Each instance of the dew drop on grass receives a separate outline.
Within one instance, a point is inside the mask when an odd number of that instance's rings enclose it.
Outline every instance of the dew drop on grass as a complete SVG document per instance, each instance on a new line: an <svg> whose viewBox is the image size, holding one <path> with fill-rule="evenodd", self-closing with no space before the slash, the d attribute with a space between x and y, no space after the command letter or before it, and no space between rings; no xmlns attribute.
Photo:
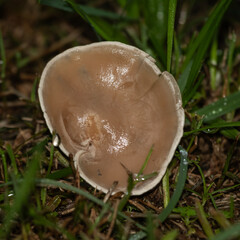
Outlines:
<svg viewBox="0 0 240 240"><path fill-rule="evenodd" d="M9 192L8 197L10 197L14 196L14 194L11 190L11 192Z"/></svg>
<svg viewBox="0 0 240 240"><path fill-rule="evenodd" d="M52 142L54 147L58 147L60 144L60 138L58 134L56 133L52 135L54 136L53 137Z"/></svg>
<svg viewBox="0 0 240 240"><path fill-rule="evenodd" d="M212 112L213 115L217 113L216 112L214 109Z"/></svg>
<svg viewBox="0 0 240 240"><path fill-rule="evenodd" d="M206 132L209 133L211 132L211 129L206 129Z"/></svg>
<svg viewBox="0 0 240 240"><path fill-rule="evenodd" d="M181 154L184 158L185 160L187 158L187 154L186 150L181 149L180 152Z"/></svg>
<svg viewBox="0 0 240 240"><path fill-rule="evenodd" d="M225 97L223 105L226 106L227 106L228 102L228 101Z"/></svg>
<svg viewBox="0 0 240 240"><path fill-rule="evenodd" d="M209 128L203 131L204 132L208 134L211 133L212 134L216 133L218 130L218 128L210 128L212 129Z"/></svg>

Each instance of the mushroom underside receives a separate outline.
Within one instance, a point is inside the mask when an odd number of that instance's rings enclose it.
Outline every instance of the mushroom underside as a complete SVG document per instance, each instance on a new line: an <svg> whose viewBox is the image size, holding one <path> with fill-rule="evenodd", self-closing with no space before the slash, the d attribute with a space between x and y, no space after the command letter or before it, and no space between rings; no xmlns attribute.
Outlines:
<svg viewBox="0 0 240 240"><path fill-rule="evenodd" d="M136 185L135 192L140 193L153 187L163 175L173 155L177 144L182 134L183 122L183 111L181 107L181 101L179 92L177 92L178 98L174 95L175 91L179 91L172 79L176 81L167 73L161 74L152 61L145 54L139 55L139 50L133 52L121 45L118 49L102 45L85 49L81 47L67 52L49 63L42 77L43 82L39 91L41 95L40 101L43 106L50 130L57 132L61 140L60 148L67 154L73 154L76 168L78 168L80 175L92 185L106 192L112 186L113 182L118 182L115 191L126 191L129 171L136 177L143 165L152 146L154 150L144 170L143 175L157 173L153 177Z"/></svg>

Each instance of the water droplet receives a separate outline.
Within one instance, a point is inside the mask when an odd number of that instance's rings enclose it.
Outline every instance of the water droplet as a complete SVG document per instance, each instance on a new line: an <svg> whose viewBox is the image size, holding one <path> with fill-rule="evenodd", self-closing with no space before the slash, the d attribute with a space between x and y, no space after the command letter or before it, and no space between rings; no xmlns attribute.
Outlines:
<svg viewBox="0 0 240 240"><path fill-rule="evenodd" d="M11 190L11 192L9 192L8 197L14 196L14 194Z"/></svg>
<svg viewBox="0 0 240 240"><path fill-rule="evenodd" d="M135 173L134 172L133 177L134 181L138 182L146 180L145 176L143 174L139 175Z"/></svg>
<svg viewBox="0 0 240 240"><path fill-rule="evenodd" d="M202 131L208 134L211 133L212 134L216 133L218 130L218 128L213 128L204 130Z"/></svg>
<svg viewBox="0 0 240 240"><path fill-rule="evenodd" d="M181 148L180 153L184 158L185 159L186 159L188 154L186 150L182 149Z"/></svg>
<svg viewBox="0 0 240 240"><path fill-rule="evenodd" d="M225 97L223 104L225 107L227 105L228 101Z"/></svg>
<svg viewBox="0 0 240 240"><path fill-rule="evenodd" d="M211 129L205 129L207 130L203 130L203 132L208 133L212 132L211 131Z"/></svg>
<svg viewBox="0 0 240 240"><path fill-rule="evenodd" d="M53 135L52 142L54 147L58 147L60 144L60 138L58 134L57 133L53 133Z"/></svg>
<svg viewBox="0 0 240 240"><path fill-rule="evenodd" d="M183 160L183 164L186 165L188 165L188 161L187 158L184 158Z"/></svg>

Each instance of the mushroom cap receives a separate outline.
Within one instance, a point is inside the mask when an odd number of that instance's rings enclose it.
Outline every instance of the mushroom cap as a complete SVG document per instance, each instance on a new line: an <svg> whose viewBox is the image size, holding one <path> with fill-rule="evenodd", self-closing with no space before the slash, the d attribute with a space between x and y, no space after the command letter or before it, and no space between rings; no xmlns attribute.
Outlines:
<svg viewBox="0 0 240 240"><path fill-rule="evenodd" d="M161 73L152 57L137 48L118 42L100 42L69 49L58 55L48 62L42 74L38 90L40 103L47 125L51 133L56 132L60 139L60 149L67 155L72 154L75 166L78 170L81 177L94 187L106 193L117 180L118 184L113 193L120 191L127 192L129 171L136 177L145 161L150 149L154 146L152 154L143 171L143 175L156 173L153 177L137 183L132 192L133 195L139 195L151 189L161 180L183 134L184 116L180 91L176 82L172 75L167 72Z"/></svg>

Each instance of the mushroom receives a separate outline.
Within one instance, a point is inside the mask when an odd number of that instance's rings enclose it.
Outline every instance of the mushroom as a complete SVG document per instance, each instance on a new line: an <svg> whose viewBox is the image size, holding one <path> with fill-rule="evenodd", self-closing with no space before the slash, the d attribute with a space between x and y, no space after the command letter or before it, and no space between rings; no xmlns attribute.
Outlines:
<svg viewBox="0 0 240 240"><path fill-rule="evenodd" d="M161 72L155 64L154 59L144 52L135 47L117 42L100 42L71 48L53 58L46 66L41 77L38 91L40 103L47 125L51 133L57 133L60 139L60 149L67 155L72 154L75 166L81 177L94 187L106 193L110 189L114 182L118 183L113 193L120 191L127 192L128 174L138 175L152 146L154 146L152 154L143 171L143 175L153 175L152 177L136 184L131 195L139 195L151 189L161 180L183 134L184 116L180 91L176 82L172 75L167 72Z"/></svg>

